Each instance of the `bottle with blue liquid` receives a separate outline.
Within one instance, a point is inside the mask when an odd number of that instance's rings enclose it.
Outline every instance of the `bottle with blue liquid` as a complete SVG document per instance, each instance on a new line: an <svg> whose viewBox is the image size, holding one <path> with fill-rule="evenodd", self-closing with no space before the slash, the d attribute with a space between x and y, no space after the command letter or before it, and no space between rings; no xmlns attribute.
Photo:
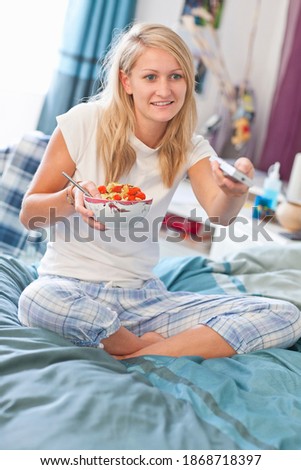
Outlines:
<svg viewBox="0 0 301 470"><path fill-rule="evenodd" d="M280 179L280 164L281 163L277 162L268 168L267 176L264 181L263 192L263 198L267 200L265 201L271 210L275 211L278 201L279 196L281 189L282 183Z"/></svg>

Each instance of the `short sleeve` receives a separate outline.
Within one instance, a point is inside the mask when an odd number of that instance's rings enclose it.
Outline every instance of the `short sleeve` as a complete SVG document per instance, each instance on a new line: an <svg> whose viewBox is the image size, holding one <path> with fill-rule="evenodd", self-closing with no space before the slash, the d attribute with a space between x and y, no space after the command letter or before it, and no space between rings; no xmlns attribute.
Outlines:
<svg viewBox="0 0 301 470"><path fill-rule="evenodd" d="M212 156L216 156L216 152L210 144L208 140L206 140L203 136L199 135L194 135L192 139L192 148L187 160L187 170L200 160L204 158Z"/></svg>
<svg viewBox="0 0 301 470"><path fill-rule="evenodd" d="M87 148L92 138L96 135L100 109L99 105L95 102L88 103L82 103L75 106L65 113L56 117L58 126L62 133L69 152L71 157L77 165L80 161L80 160L85 154Z"/></svg>

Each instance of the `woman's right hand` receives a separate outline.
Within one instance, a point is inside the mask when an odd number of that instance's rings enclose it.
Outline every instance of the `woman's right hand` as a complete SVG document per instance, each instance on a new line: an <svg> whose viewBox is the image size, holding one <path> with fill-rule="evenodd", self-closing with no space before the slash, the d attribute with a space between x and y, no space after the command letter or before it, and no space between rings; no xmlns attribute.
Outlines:
<svg viewBox="0 0 301 470"><path fill-rule="evenodd" d="M82 191L80 191L76 186L72 188L72 193L74 200L74 205L75 211L79 213L82 217L82 218L88 225L94 229L104 231L106 226L96 220L95 220L93 212L85 207L84 200L84 195ZM95 184L91 181L80 181L80 185L90 193L92 197L99 197L99 192Z"/></svg>

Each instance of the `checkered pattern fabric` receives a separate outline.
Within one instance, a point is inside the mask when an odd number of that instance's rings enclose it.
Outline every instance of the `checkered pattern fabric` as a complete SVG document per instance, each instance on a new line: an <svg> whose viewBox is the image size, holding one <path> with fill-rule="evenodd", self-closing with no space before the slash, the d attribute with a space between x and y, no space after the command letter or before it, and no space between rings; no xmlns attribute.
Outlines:
<svg viewBox="0 0 301 470"><path fill-rule="evenodd" d="M0 150L0 252L23 258L30 248L31 252L35 252L41 254L45 251L45 241L41 242L37 239L37 242L28 241L28 232L22 225L19 220L19 213L23 197L36 170L40 162L49 138L41 132L35 131L24 136L17 145Z"/></svg>
<svg viewBox="0 0 301 470"><path fill-rule="evenodd" d="M167 338L194 327L199 324L207 325L218 333L239 353L243 353L275 347L291 347L301 335L301 317L299 309L291 303L262 297L249 297L245 295L205 295L187 292L169 292L160 280L150 279L139 289L110 287L102 282L91 282L59 276L41 276L23 290L19 302L19 320L23 325L48 329L80 346L98 347L101 340L114 334L122 325L139 337L148 331L155 331Z"/></svg>
<svg viewBox="0 0 301 470"><path fill-rule="evenodd" d="M2 176L7 166L8 166L13 154L14 154L15 148L14 146L10 146L12 147L8 147L1 149L0 150L0 178L2 178Z"/></svg>

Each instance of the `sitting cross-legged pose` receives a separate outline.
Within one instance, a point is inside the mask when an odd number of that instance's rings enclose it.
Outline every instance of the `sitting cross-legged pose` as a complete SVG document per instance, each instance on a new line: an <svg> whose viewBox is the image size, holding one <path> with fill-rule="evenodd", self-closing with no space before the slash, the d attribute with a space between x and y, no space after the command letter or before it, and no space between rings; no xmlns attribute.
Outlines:
<svg viewBox="0 0 301 470"><path fill-rule="evenodd" d="M101 91L87 102L76 105L66 113L57 117L57 126L50 140L40 165L24 198L20 215L21 222L29 229L36 216L44 220L52 235L38 269L39 277L22 292L19 304L19 319L23 325L51 330L80 346L100 347L117 358L133 357L146 354L175 356L196 355L206 358L225 357L271 347L290 347L301 335L301 315L299 309L289 302L242 295L203 295L187 292L169 292L153 271L159 257L158 230L174 193L181 180L188 174L195 195L209 217L226 226L235 219L246 199L248 187L225 176L216 161L209 159L216 154L208 142L196 132L196 108L194 92L194 68L191 53L182 38L171 29L161 24L135 24L114 41L103 66L103 80ZM78 187L69 184L61 172L66 172L94 197L100 197L98 186L116 182L140 187L153 202L143 224L120 226L119 232L109 223L101 223L85 205L84 196ZM241 156L234 165L252 179L254 169L250 159Z"/></svg>

